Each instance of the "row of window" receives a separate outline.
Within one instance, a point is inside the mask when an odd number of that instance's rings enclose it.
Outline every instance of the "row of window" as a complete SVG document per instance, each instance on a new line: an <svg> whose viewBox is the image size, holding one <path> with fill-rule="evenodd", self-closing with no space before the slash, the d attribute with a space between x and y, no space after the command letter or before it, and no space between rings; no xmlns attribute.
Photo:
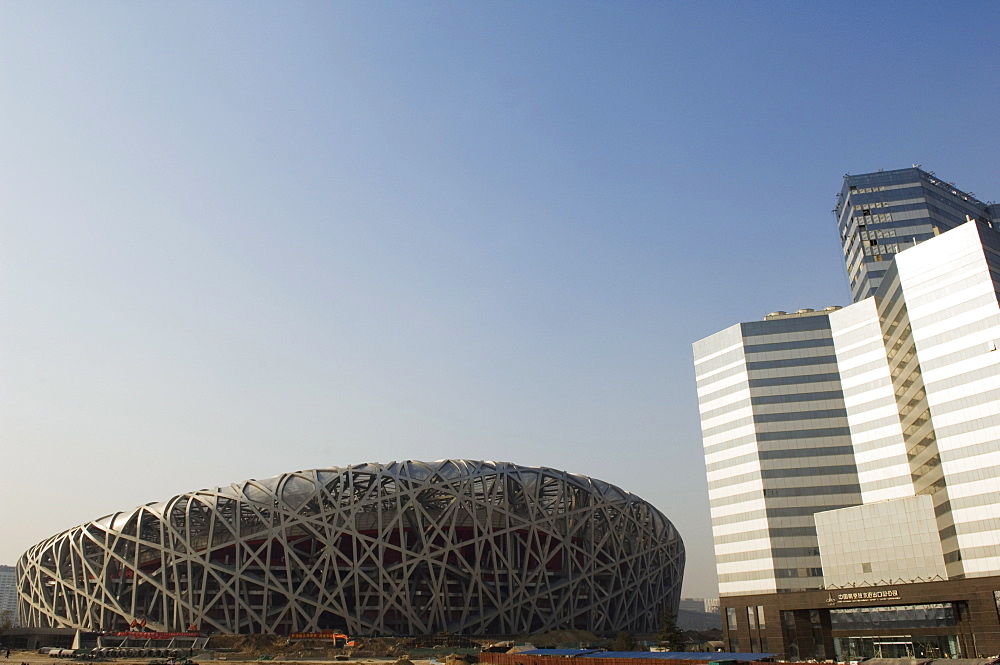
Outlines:
<svg viewBox="0 0 1000 665"><path fill-rule="evenodd" d="M872 214L868 209L864 209L862 217L855 217L855 220L859 222L859 227L863 228L869 224L885 224L893 221L892 214L887 212L883 213ZM862 229L860 232L863 239L868 239L868 232ZM876 231L872 231L872 237L884 237L881 235L875 236ZM880 229L878 232L883 233Z"/></svg>
<svg viewBox="0 0 1000 665"><path fill-rule="evenodd" d="M835 355L822 355L820 356L811 356L795 358L783 358L776 360L758 361L746 362L746 369L752 371L789 368L794 367L803 367L826 364L834 364L838 361Z"/></svg>
<svg viewBox="0 0 1000 665"><path fill-rule="evenodd" d="M849 437L851 432L849 427L833 427L829 428L821 428L790 430L767 432L757 432L757 438L759 442L772 441L793 440L809 438L820 438Z"/></svg>
<svg viewBox="0 0 1000 665"><path fill-rule="evenodd" d="M821 315L804 316L749 322L741 324L744 337L766 337L783 333L815 331L828 331L830 327L828 317Z"/></svg>
<svg viewBox="0 0 1000 665"><path fill-rule="evenodd" d="M710 508L716 508L754 501L764 497L770 499L781 498L824 497L832 495L857 495L857 500L846 501L848 504L860 502L860 484L844 485L840 484L834 485L810 483L807 487L774 488L761 490L755 489L750 491L716 498L710 498ZM724 487L730 486L738 482L738 479L727 479L712 481L711 485L716 485ZM751 476L750 481L756 473L743 474L743 476ZM710 497L713 489L718 489L710 487ZM842 467L853 469L853 467Z"/></svg>
<svg viewBox="0 0 1000 665"><path fill-rule="evenodd" d="M760 387L783 386L825 382L838 383L840 378L838 373L821 373L823 374L804 375L768 378L755 378L748 381L749 387L753 388Z"/></svg>
<svg viewBox="0 0 1000 665"><path fill-rule="evenodd" d="M865 256L880 257L883 255L897 254L900 250L898 244L884 245L875 245L864 246L864 252ZM877 241L872 240L871 243L876 243Z"/></svg>
<svg viewBox="0 0 1000 665"><path fill-rule="evenodd" d="M832 337L825 337L815 339L786 341L782 342L749 344L744 347L745 353L748 355L754 353L783 351L797 349L825 347L832 347L834 344Z"/></svg>
<svg viewBox="0 0 1000 665"><path fill-rule="evenodd" d="M793 448L774 450L753 451L723 460L706 464L706 470L710 473L761 460L793 459L807 457L846 455L853 455L853 448L849 446L830 446L824 445L823 447Z"/></svg>
<svg viewBox="0 0 1000 665"><path fill-rule="evenodd" d="M720 545L751 540L759 538L769 538L773 539L782 538L807 537L816 538L816 530L814 526L807 526L805 527L780 527L740 532L726 535L716 536L713 540L713 544Z"/></svg>
<svg viewBox="0 0 1000 665"><path fill-rule="evenodd" d="M885 607L863 607L847 609L830 609L831 627L835 630L854 630L907 629L956 626L959 619L953 603L938 603L936 604L908 605Z"/></svg>
<svg viewBox="0 0 1000 665"><path fill-rule="evenodd" d="M885 186L868 187L860 188L856 186L850 186L849 189L850 193L871 193L883 191L887 191Z"/></svg>
<svg viewBox="0 0 1000 665"><path fill-rule="evenodd" d="M751 636L750 653L768 653L768 645L767 638L763 636L755 636ZM734 637L728 639L728 647L730 652L736 653L740 652L738 639Z"/></svg>
<svg viewBox="0 0 1000 665"><path fill-rule="evenodd" d="M886 228L888 229L866 230L860 231L860 236L862 240L880 239L887 238L892 238L896 237L896 230L892 228ZM887 213L884 217L891 217ZM891 221L891 219L887 219L886 221Z"/></svg>
<svg viewBox="0 0 1000 665"><path fill-rule="evenodd" d="M763 629L766 625L764 606L747 606L745 610L749 627L754 629L758 626ZM730 631L736 630L738 626L737 613L738 611L736 607L726 607L727 622L727 626Z"/></svg>

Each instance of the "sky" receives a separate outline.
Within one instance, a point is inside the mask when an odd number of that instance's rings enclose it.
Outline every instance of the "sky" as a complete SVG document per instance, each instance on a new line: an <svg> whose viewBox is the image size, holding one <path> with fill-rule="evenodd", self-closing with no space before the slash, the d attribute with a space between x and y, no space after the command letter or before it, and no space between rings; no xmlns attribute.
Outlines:
<svg viewBox="0 0 1000 665"><path fill-rule="evenodd" d="M0 563L13 564L30 546L74 525L184 492L301 469L398 460L484 459L553 467L604 479L653 503L678 527L687 547L684 596L717 596L691 351L692 341L772 311L847 304L850 300L832 208L844 174L921 165L984 200L1000 200L1000 57L994 43L1000 3L613 1L80 3L11 1L0 3Z"/></svg>

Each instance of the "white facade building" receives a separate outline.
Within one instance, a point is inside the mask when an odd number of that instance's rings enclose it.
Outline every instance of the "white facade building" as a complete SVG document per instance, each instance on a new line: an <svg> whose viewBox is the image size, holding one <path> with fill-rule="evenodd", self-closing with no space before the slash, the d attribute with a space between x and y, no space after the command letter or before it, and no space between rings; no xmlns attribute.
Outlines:
<svg viewBox="0 0 1000 665"><path fill-rule="evenodd" d="M772 314L760 322L738 324L693 344L720 589L722 596L876 584L886 580L956 579L1000 575L1000 235L986 223L970 222L902 251L888 265L876 295L845 308ZM866 524L845 544L847 524Z"/></svg>
<svg viewBox="0 0 1000 665"><path fill-rule="evenodd" d="M830 314L831 326L851 440L863 503L913 496L913 490L892 378L874 297Z"/></svg>
<svg viewBox="0 0 1000 665"><path fill-rule="evenodd" d="M969 223L899 255L896 264L926 396L928 415L934 437L935 457L928 458L926 475L942 480L933 494L949 577L975 577L1000 573L1000 391L1000 310L997 293L1000 286L1000 237L985 225ZM919 477L924 470L911 462L912 473Z"/></svg>
<svg viewBox="0 0 1000 665"><path fill-rule="evenodd" d="M854 304L847 307L773 314L758 322L738 324L693 344L725 636L729 651L774 652L783 659L960 658L1000 653L1000 291L1000 205L984 203L917 167L846 177L835 210Z"/></svg>
<svg viewBox="0 0 1000 665"><path fill-rule="evenodd" d="M822 573L813 515L818 512L860 504L861 498L828 312L805 310L792 314L774 312L763 322L741 323L694 344L694 353L720 591L722 595L816 589L822 585Z"/></svg>

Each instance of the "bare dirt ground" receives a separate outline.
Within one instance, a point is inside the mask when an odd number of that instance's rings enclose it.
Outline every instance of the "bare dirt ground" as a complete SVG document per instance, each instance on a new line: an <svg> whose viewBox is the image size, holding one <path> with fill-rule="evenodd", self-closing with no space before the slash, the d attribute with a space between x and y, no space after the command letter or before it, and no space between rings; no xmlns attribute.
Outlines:
<svg viewBox="0 0 1000 665"><path fill-rule="evenodd" d="M197 652L193 661L200 663L225 663L231 665L278 665L282 663L301 663L306 662L317 665L328 663L338 665L392 665L398 662L398 658L352 658L348 660L322 659L315 659L309 656L302 658L275 656L272 660L264 661L253 658L233 657L237 654L217 654L228 657L224 660L199 660ZM32 651L24 651L12 650L9 659L0 658L0 665L19 665L23 663L30 665L68 665L84 663L106 663L118 665L147 665L151 659L145 658L106 659L101 661L77 661L70 659L55 658ZM430 665L430 658L407 661L412 665ZM408 665L406 660L399 665ZM165 659L154 659L161 662Z"/></svg>
<svg viewBox="0 0 1000 665"><path fill-rule="evenodd" d="M427 654L428 649L415 649L412 640L388 638L359 638L355 647L335 648L326 641L290 641L283 637L264 635L215 635L210 639L208 653L195 652L192 659L198 663L213 663L217 665L280 665L286 663L317 665L331 664L340 665L431 665L433 656ZM11 651L9 659L0 658L0 665L69 665L73 663L113 663L117 665L148 665L151 659L162 663L164 659L136 658L106 659L102 661L78 661L56 658L33 651ZM576 630L561 630L539 635L515 637L513 641L530 643L539 648L553 647L573 643L591 643L598 639L592 633ZM476 659L461 655L466 649L457 649L449 655L450 647L443 647L436 650L436 661L444 665L469 665Z"/></svg>
<svg viewBox="0 0 1000 665"><path fill-rule="evenodd" d="M355 653L345 653L344 649L308 648L299 648L295 645L282 646L271 644L242 645L239 651L195 652L192 659L195 663L210 663L214 665L285 665L431 665L434 660L430 658L410 658L407 653L393 654L392 651L402 649L369 646ZM161 664L166 659L136 658L111 658L94 661L57 658L27 650L12 650L8 659L0 658L0 665L91 665L102 663L117 665L148 665L152 659ZM459 655L437 656L436 662L445 665L470 665L470 659Z"/></svg>

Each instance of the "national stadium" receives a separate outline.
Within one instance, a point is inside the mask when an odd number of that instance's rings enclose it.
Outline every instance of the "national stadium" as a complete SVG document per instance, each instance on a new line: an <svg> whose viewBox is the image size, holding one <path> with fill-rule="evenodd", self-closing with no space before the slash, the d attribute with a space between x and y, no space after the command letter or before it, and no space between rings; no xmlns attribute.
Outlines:
<svg viewBox="0 0 1000 665"><path fill-rule="evenodd" d="M372 463L295 472L193 492L110 515L57 534L25 552L18 564L19 615L23 625L91 630L127 630L138 623L148 630L287 634L340 629L351 635L513 635L560 629L582 629L598 634L655 632L664 608L677 612L685 558L683 541L671 522L653 506L607 482L554 469L488 461L444 460Z"/></svg>

